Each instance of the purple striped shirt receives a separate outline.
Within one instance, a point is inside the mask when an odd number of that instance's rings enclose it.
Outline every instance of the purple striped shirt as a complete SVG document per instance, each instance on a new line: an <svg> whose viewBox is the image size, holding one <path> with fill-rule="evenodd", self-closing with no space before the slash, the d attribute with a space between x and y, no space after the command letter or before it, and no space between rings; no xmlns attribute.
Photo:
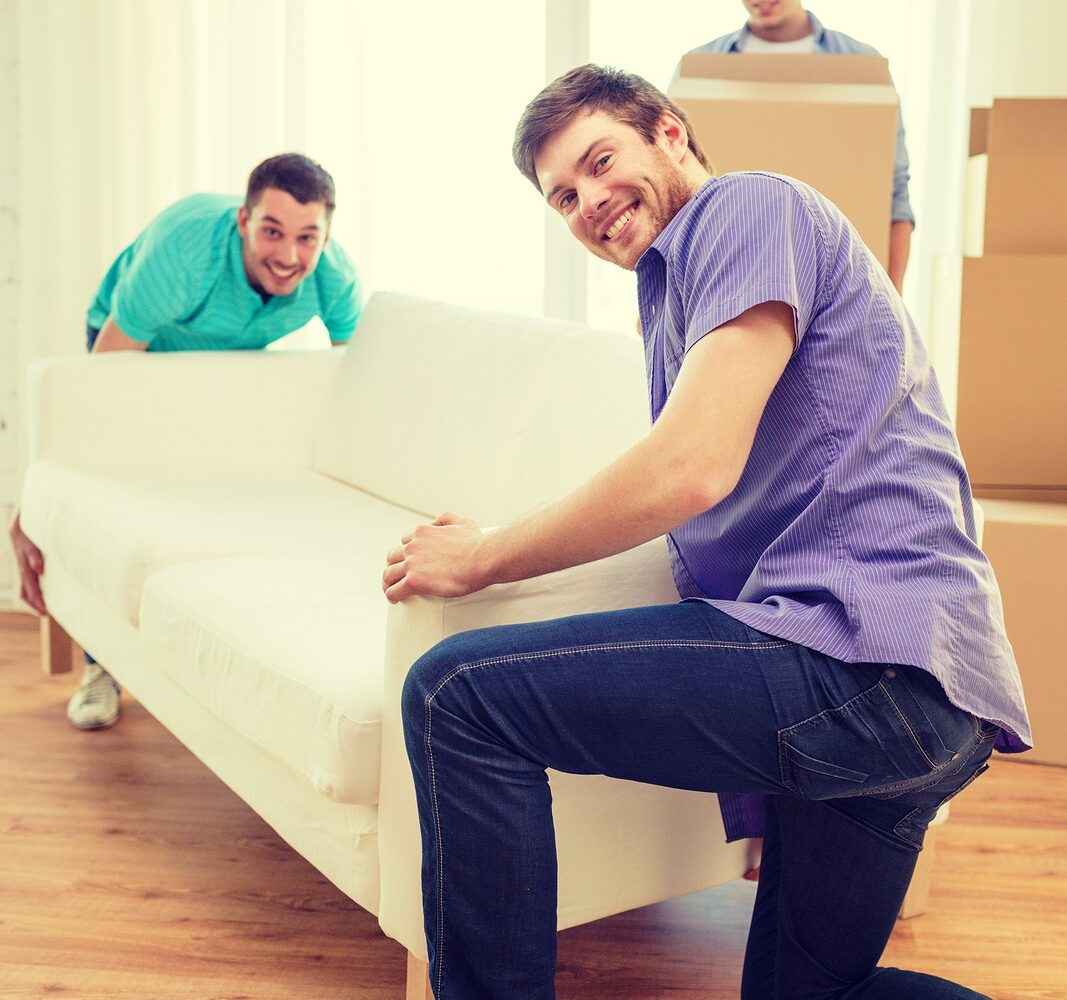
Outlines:
<svg viewBox="0 0 1067 1000"><path fill-rule="evenodd" d="M845 661L911 664L934 674L954 704L1001 727L996 746L1005 753L1026 750L1033 744L1018 670L1004 627L1001 599L992 569L977 544L971 491L960 450L919 334L885 272L837 207L807 185L784 176L751 172L712 177L677 214L636 264L652 419L658 419L688 349L705 335L763 301L782 301L794 308L797 347L768 401L741 479L727 499L672 531L668 541L675 581L683 598L699 597L753 628ZM728 840L762 833L762 797L721 795Z"/></svg>

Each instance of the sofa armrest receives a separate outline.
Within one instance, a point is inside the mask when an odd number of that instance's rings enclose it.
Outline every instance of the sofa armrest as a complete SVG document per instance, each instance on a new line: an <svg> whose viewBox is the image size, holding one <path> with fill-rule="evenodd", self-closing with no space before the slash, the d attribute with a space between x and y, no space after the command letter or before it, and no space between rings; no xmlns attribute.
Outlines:
<svg viewBox="0 0 1067 1000"><path fill-rule="evenodd" d="M30 366L28 377L29 462L44 459L85 468L120 468L132 465L180 470L189 467L278 467L311 465L315 422L320 418L329 380L337 368L340 351L274 352L233 352L117 353L41 360Z"/></svg>
<svg viewBox="0 0 1067 1000"><path fill-rule="evenodd" d="M410 666L425 652L449 635L475 628L547 619L573 614L676 602L678 598L670 570L665 541L660 538L613 557L530 580L495 586L464 598L448 600L415 598L390 608L386 634L381 776L379 800L379 847L381 886L379 921L385 933L403 943L412 953L425 958L420 879L421 845L414 789L404 743L400 704L402 688ZM568 832L561 828L558 833L561 845Z"/></svg>

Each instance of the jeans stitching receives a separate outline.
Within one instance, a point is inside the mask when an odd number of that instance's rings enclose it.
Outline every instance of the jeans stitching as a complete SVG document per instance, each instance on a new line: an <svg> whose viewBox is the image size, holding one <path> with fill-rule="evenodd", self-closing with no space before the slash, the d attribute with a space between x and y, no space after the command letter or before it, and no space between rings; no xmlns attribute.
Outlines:
<svg viewBox="0 0 1067 1000"><path fill-rule="evenodd" d="M918 843L904 831L911 826L915 815L931 807L916 806L894 825L894 833L921 849L921 837ZM934 814L947 802L958 795L979 777L989 767L984 761L957 789L940 799L936 805L932 807ZM986 740L980 740L966 760L970 760L974 753Z"/></svg>
<svg viewBox="0 0 1067 1000"><path fill-rule="evenodd" d="M437 997L442 997L443 957L443 849L440 826L440 821L436 790L436 774L431 742L432 714L430 699L425 702L426 715L425 738L426 753L430 776L431 795L434 805L434 819L438 873L438 910L436 951L437 963L437 985L434 992Z"/></svg>
<svg viewBox="0 0 1067 1000"><path fill-rule="evenodd" d="M853 704L860 699L864 699L879 686L880 681L858 693L841 705L825 709L778 731L778 749L779 777L783 784L793 792L803 798L800 792L799 786L793 778L793 769L787 766L791 759L787 751L793 749L788 741L790 735L799 728L831 713L846 711L851 714Z"/></svg>
<svg viewBox="0 0 1067 1000"><path fill-rule="evenodd" d="M903 725L909 734L915 746L923 758L932 770L938 770L939 766L931 759L922 746L913 728L900 708L886 685L880 679L879 684Z"/></svg>
<svg viewBox="0 0 1067 1000"><path fill-rule="evenodd" d="M530 659L542 659L567 655L575 653L602 652L638 649L661 648L718 648L761 651L788 647L790 643L780 642L737 643L709 640L649 640L643 641L579 645L553 650L542 650L498 656L459 665L447 674L427 698L427 702L432 701L441 690L458 674L483 667Z"/></svg>
<svg viewBox="0 0 1067 1000"><path fill-rule="evenodd" d="M966 751L959 751L943 765L928 777L934 776L934 780L929 781L925 784L915 787L895 785L886 787L875 796L888 801L910 793L923 791L937 783L960 772L970 760L977 749L984 744L992 741L995 734L982 735L976 719L976 730L974 742ZM948 768L956 761L960 762L955 769L949 772Z"/></svg>
<svg viewBox="0 0 1067 1000"><path fill-rule="evenodd" d="M905 676L900 674L901 680L904 687L911 693L913 701L918 709L922 714L930 730L946 753L953 753L943 740L939 731L923 705L920 697L916 694L914 689Z"/></svg>
<svg viewBox="0 0 1067 1000"><path fill-rule="evenodd" d="M785 737L801 727L805 726L822 717L830 714L845 711L852 713L856 702L866 698L881 685L880 680L869 687L852 696L840 705L827 708L780 730L779 737Z"/></svg>
<svg viewBox="0 0 1067 1000"><path fill-rule="evenodd" d="M865 788L836 797L872 797L889 798L909 792L920 791L942 780L953 772L948 770L953 763L958 763L957 772L962 769L978 741L978 725L976 721L976 742L966 753L958 752L941 765L933 764L917 740L914 731L893 699L882 679L875 684L855 695L842 705L825 709L778 732L780 779L795 794L800 794L798 785L792 779L792 771L784 766L791 760L787 752L792 748L787 739L793 731L823 716L833 713L847 712L853 714L856 706L876 689L881 689L907 729L916 746L932 770L926 774L871 788Z"/></svg>
<svg viewBox="0 0 1067 1000"><path fill-rule="evenodd" d="M430 778L430 789L436 838L438 900L437 905L437 933L436 954L437 970L435 994L439 1000L443 1000L443 973L444 959L443 932L444 907L443 858L443 843L436 786L436 774L431 739L433 701L448 683L457 676L475 669L527 660L558 657L575 653L604 652L623 650L661 648L714 648L761 651L788 647L790 643L780 642L735 643L709 640L650 640L640 642L612 643L567 647L563 649L510 654L462 664L452 669L423 701L426 715L424 743Z"/></svg>

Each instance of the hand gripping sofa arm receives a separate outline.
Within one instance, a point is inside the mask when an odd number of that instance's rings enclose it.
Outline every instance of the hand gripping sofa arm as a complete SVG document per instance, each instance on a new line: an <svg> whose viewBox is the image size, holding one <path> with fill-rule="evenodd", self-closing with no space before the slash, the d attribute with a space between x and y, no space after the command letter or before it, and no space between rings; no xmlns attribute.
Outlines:
<svg viewBox="0 0 1067 1000"><path fill-rule="evenodd" d="M384 931L421 958L426 956L420 886L421 844L414 793L400 719L401 692L409 668L424 652L449 635L469 629L552 618L573 614L675 602L679 599L672 579L664 539L658 539L614 557L531 580L496 586L458 600L414 598L390 609L386 633L382 765L379 804L379 851L381 870L380 923ZM694 877L708 884L740 876L747 863L745 844L723 845L717 807L711 797L644 786L603 778L552 774L560 865L560 927L569 926L693 889ZM664 865L640 863L644 857L661 857L668 830L678 854L700 858L683 871L664 871ZM605 861L603 871L590 871L587 838L610 859L639 859L635 865ZM581 863L569 861L579 848L585 852ZM643 839L654 846L647 855L639 845ZM639 796L665 796L650 805ZM584 809L580 823L574 821L575 808ZM577 795L571 785L584 781Z"/></svg>
<svg viewBox="0 0 1067 1000"><path fill-rule="evenodd" d="M30 464L41 459L82 468L119 468L132 465L178 470L191 467L309 467L312 461L313 431L339 360L340 351L276 352L233 352L117 353L82 357L46 359L31 365L28 377Z"/></svg>

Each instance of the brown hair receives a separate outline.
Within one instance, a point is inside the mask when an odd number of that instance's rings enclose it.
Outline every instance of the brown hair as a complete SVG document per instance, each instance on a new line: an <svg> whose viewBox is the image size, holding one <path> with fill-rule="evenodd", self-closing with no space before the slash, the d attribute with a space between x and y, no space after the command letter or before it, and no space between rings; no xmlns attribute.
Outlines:
<svg viewBox="0 0 1067 1000"><path fill-rule="evenodd" d="M322 166L302 154L286 153L269 158L254 168L248 181L245 203L246 208L251 211L263 190L272 188L284 191L300 203L320 202L324 204L327 221L331 218L335 208L335 189L332 177Z"/></svg>
<svg viewBox="0 0 1067 1000"><path fill-rule="evenodd" d="M688 135L688 148L703 167L710 170L706 156L695 136L686 114L664 94L641 77L617 69L588 64L571 70L551 83L527 105L518 123L512 150L513 159L520 172L541 191L534 167L535 158L548 138L571 122L578 114L605 111L621 122L632 127L651 144L656 141L658 124L663 113L669 111L683 123Z"/></svg>

